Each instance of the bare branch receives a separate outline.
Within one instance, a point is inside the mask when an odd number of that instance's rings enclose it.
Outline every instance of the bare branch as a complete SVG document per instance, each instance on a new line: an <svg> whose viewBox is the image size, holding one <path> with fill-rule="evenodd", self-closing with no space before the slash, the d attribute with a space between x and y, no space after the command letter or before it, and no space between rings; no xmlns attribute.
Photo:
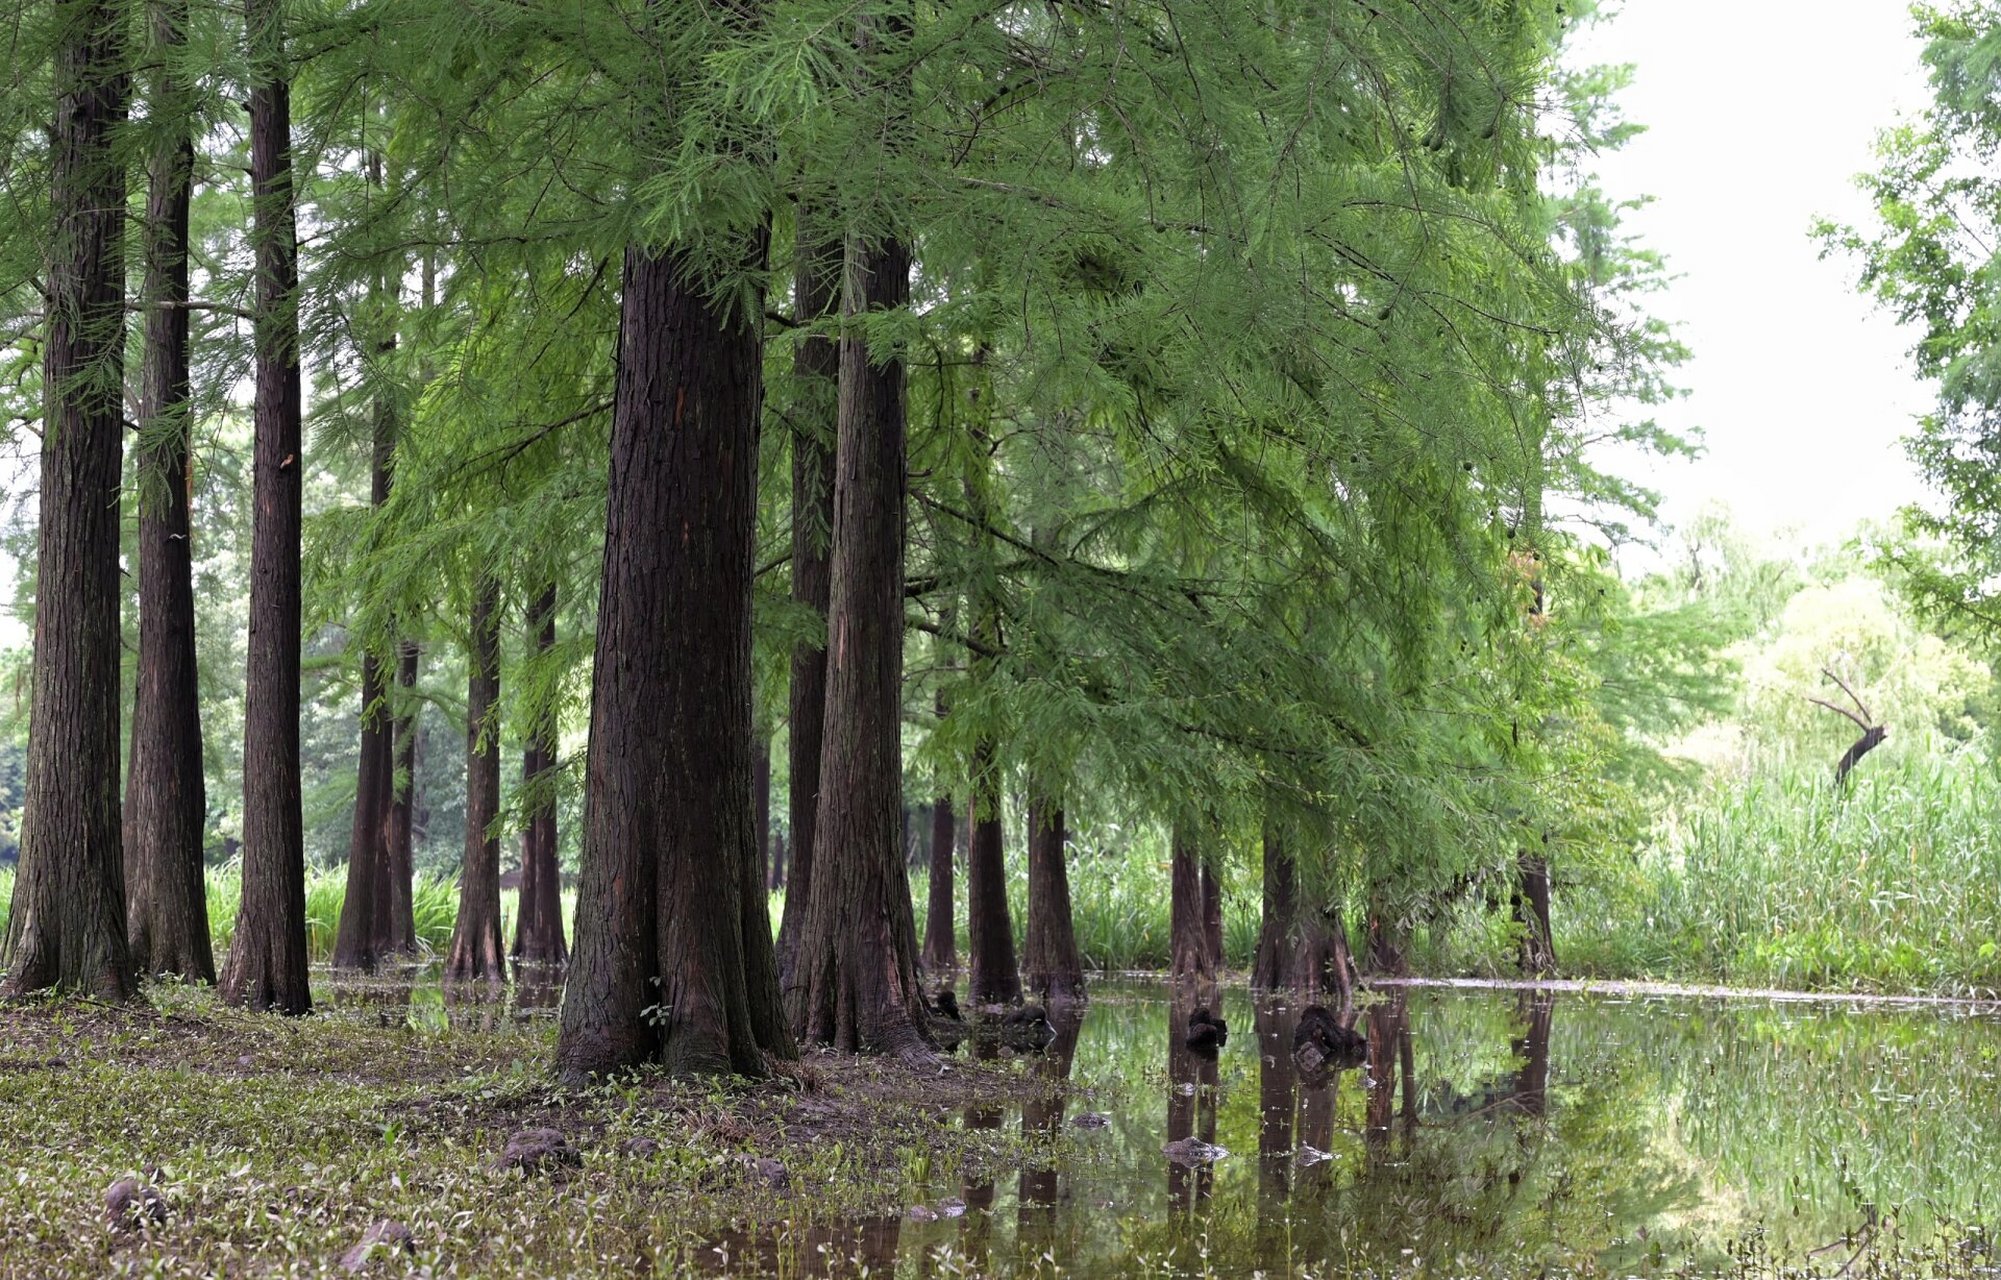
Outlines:
<svg viewBox="0 0 2001 1280"><path fill-rule="evenodd" d="M1845 717L1853 722L1866 733L1874 727L1861 716L1848 709L1819 698L1808 696L1808 701Z"/></svg>

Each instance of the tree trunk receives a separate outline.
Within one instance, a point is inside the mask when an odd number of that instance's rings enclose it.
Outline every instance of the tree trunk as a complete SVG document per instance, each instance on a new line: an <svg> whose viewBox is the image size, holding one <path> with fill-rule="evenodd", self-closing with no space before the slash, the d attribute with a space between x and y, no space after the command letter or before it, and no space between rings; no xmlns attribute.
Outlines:
<svg viewBox="0 0 2001 1280"><path fill-rule="evenodd" d="M954 909L954 876L957 827L950 796L940 796L933 802L930 863L927 891L927 908L922 957L924 968L935 973L957 967Z"/></svg>
<svg viewBox="0 0 2001 1280"><path fill-rule="evenodd" d="M1390 916L1380 903L1371 903L1365 914L1365 928L1371 972L1380 976L1402 976L1407 972L1402 925Z"/></svg>
<svg viewBox="0 0 2001 1280"><path fill-rule="evenodd" d="M1518 856L1518 885L1513 896L1513 915L1522 932L1521 969L1526 975L1545 976L1554 974L1557 968L1551 929L1549 871L1547 861L1524 852Z"/></svg>
<svg viewBox="0 0 2001 1280"><path fill-rule="evenodd" d="M857 326L842 336L827 659L827 696L809 908L788 997L794 1028L805 1039L847 1051L870 1049L927 1059L931 1051L907 878L896 845L902 779L900 762L905 474L905 370L901 357L870 352ZM868 246L852 237L844 261L843 316L903 307L909 299L910 248L896 239Z"/></svg>
<svg viewBox="0 0 2001 1280"><path fill-rule="evenodd" d="M1212 978L1214 967L1209 951L1205 921L1199 853L1192 828L1182 819L1173 824L1170 838L1171 855L1170 973L1173 978Z"/></svg>
<svg viewBox="0 0 2001 1280"><path fill-rule="evenodd" d="M416 643L406 639L399 643L396 712L393 723L393 753L394 781L389 805L388 832L386 840L389 938L393 951L404 954L415 953L413 838L419 720L422 708L416 697L420 649Z"/></svg>
<svg viewBox="0 0 2001 1280"><path fill-rule="evenodd" d="M757 887L761 893L767 893L771 875L771 850L772 836L771 813L772 789L771 745L768 735L759 733L754 742L752 768L752 785L755 814Z"/></svg>
<svg viewBox="0 0 2001 1280"><path fill-rule="evenodd" d="M513 957L518 963L556 967L567 962L568 951L561 905L561 882L554 773L558 763L559 745L554 709L548 707L536 719L523 755L523 786L528 804L528 822L523 841L522 874ZM532 605L529 620L530 640L545 657L554 647L556 639L556 590L553 584L546 586Z"/></svg>
<svg viewBox="0 0 2001 1280"><path fill-rule="evenodd" d="M232 946L221 977L221 997L230 1004L300 1015L311 1010L306 931L300 765L301 531L302 478L296 215L290 148L289 70L283 24L284 0L246 0L254 256L258 286L255 312L254 515L245 697L244 833L241 899Z"/></svg>
<svg viewBox="0 0 2001 1280"><path fill-rule="evenodd" d="M1292 992L1303 997L1332 996L1337 1006L1345 1007L1352 998L1352 968L1339 918L1330 918L1317 903L1301 901L1294 858L1285 848L1283 836L1276 827L1267 824L1263 839L1263 896L1260 934L1252 972L1253 989Z"/></svg>
<svg viewBox="0 0 2001 1280"><path fill-rule="evenodd" d="M767 887L768 891L773 892L783 889L786 884L787 856L787 838L785 832L779 830L774 837L773 857Z"/></svg>
<svg viewBox="0 0 2001 1280"><path fill-rule="evenodd" d="M147 161L149 192L143 234L145 320L138 465L139 549L139 655L123 827L128 933L133 963L141 971L213 983L215 972L206 906L203 846L207 813L199 703L190 531L190 335L188 246L194 153L187 96L169 68L185 38L186 1L170 0L150 6L154 67L150 110L161 133Z"/></svg>
<svg viewBox="0 0 2001 1280"><path fill-rule="evenodd" d="M119 809L120 665L118 496L122 437L123 315L123 230L126 178L112 142L126 116L128 84L122 5L72 1L56 6L63 37L54 62L55 122L50 135L53 232L48 278L35 631L23 836L5 950L10 967L3 989L8 995L61 986L122 1002L136 987L128 942Z"/></svg>
<svg viewBox="0 0 2001 1280"><path fill-rule="evenodd" d="M472 608L468 656L466 829L457 917L444 972L449 980L504 980L505 971L499 895L499 840L489 831L499 812L500 755L498 706L500 690L499 652L500 590L497 580L482 573Z"/></svg>
<svg viewBox="0 0 2001 1280"><path fill-rule="evenodd" d="M1067 871L1067 834L1063 807L1052 791L1040 790L1031 795L1028 812L1028 889L1024 972L1024 984L1051 1006L1075 1003L1085 998L1083 967L1076 941Z"/></svg>
<svg viewBox="0 0 2001 1280"><path fill-rule="evenodd" d="M1021 1000L1021 983L1017 965L1006 886L999 769L991 742L982 741L974 747L973 822L967 881L969 937L968 986L970 999L977 1003L1015 1004Z"/></svg>
<svg viewBox="0 0 2001 1280"><path fill-rule="evenodd" d="M373 654L364 654L362 665L360 735L356 789L346 881L332 962L335 967L373 971L384 948L385 921L378 921L378 905L388 872L386 842L388 775L394 768L389 729L383 704L385 691L380 664Z"/></svg>
<svg viewBox="0 0 2001 1280"><path fill-rule="evenodd" d="M792 437L792 600L824 620L827 615L831 574L837 384L840 359L838 344L829 337L814 335L799 343L794 362L795 428ZM797 998L795 957L810 903L827 683L827 645L820 643L798 642L791 653L788 736L790 864L777 948L779 965L788 1006ZM802 324L832 315L838 303L841 246L819 239L803 224L795 272L796 308Z"/></svg>
<svg viewBox="0 0 2001 1280"><path fill-rule="evenodd" d="M568 1078L597 1075L658 1057L673 1072L763 1073L764 1055L793 1053L781 1019L768 923L746 932L750 908L764 921L762 897L753 897L751 612L761 378L761 297L744 306L715 302L680 253L627 249L586 788L586 812L576 942L563 1004L557 1063ZM761 237L750 261L763 263Z"/></svg>
<svg viewBox="0 0 2001 1280"><path fill-rule="evenodd" d="M1220 881L1212 865L1205 861L1201 868L1201 883L1204 941L1213 971L1220 973L1224 967L1224 956Z"/></svg>

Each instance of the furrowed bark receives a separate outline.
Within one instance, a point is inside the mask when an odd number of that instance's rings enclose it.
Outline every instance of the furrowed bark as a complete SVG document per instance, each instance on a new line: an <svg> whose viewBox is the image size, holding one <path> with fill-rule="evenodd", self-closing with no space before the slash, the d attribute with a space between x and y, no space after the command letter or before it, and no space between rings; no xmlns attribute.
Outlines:
<svg viewBox="0 0 2001 1280"><path fill-rule="evenodd" d="M254 513L247 671L245 684L244 847L241 900L233 942L219 985L227 1003L300 1015L312 1009L307 959L300 776L301 520L302 478L296 215L290 147L290 77L283 22L284 0L246 0L246 38L249 64L254 253L256 277L253 478Z"/></svg>
<svg viewBox="0 0 2001 1280"><path fill-rule="evenodd" d="M498 706L500 689L499 650L500 591L496 580L483 574L476 591L471 618L468 660L466 829L458 912L445 967L446 978L459 981L482 979L497 981L505 977L499 894L499 841L489 831L498 813L500 760Z"/></svg>
<svg viewBox="0 0 2001 1280"><path fill-rule="evenodd" d="M1170 975L1176 979L1189 978L1206 979L1214 976L1214 967L1209 952L1205 924L1199 852L1192 827L1184 821L1176 820L1171 831Z"/></svg>
<svg viewBox="0 0 2001 1280"><path fill-rule="evenodd" d="M62 33L54 67L55 117L50 134L50 197L54 224L48 266L48 314L43 360L45 409L39 498L37 599L23 836L4 954L9 969L0 993L14 995L57 986L123 1002L136 986L128 943L119 804L119 535L117 511L122 437L124 167L113 151L113 136L126 117L128 84L121 4L71 2L55 6Z"/></svg>

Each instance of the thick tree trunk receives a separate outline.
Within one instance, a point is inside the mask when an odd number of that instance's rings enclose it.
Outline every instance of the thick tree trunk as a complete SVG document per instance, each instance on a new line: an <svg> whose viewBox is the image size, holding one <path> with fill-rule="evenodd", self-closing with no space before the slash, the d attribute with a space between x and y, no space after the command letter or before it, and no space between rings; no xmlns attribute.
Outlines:
<svg viewBox="0 0 2001 1280"><path fill-rule="evenodd" d="M1083 968L1076 941L1067 870L1067 835L1063 805L1051 790L1038 790L1030 799L1028 810L1028 891L1024 964L1024 984L1051 1006L1071 1004L1085 999Z"/></svg>
<svg viewBox="0 0 2001 1280"><path fill-rule="evenodd" d="M499 661L500 590L497 580L482 574L472 609L468 657L466 830L457 917L444 971L449 980L501 980L505 974L499 891L499 839L489 831L499 811L500 774L499 713L500 676Z"/></svg>
<svg viewBox="0 0 2001 1280"><path fill-rule="evenodd" d="M927 908L922 957L924 968L935 973L957 968L954 908L954 879L957 826L950 796L940 796L934 800L932 811L930 865L927 889Z"/></svg>
<svg viewBox="0 0 2001 1280"><path fill-rule="evenodd" d="M761 380L760 298L745 308L714 301L682 255L627 249L586 793L586 815L575 949L564 997L557 1063L569 1078L599 1074L658 1057L673 1072L763 1073L765 1055L793 1052L779 1013L776 975L761 896L753 895L751 607ZM746 933L750 908L762 923Z"/></svg>
<svg viewBox="0 0 2001 1280"><path fill-rule="evenodd" d="M1214 976L1214 964L1210 955L1205 924L1199 852L1192 827L1184 821L1176 820L1171 831L1170 971L1171 977L1208 979Z"/></svg>
<svg viewBox="0 0 2001 1280"><path fill-rule="evenodd" d="M867 1049L925 1058L931 1053L908 884L896 843L901 787L900 761L905 473L905 373L902 359L870 351L857 327L842 337L827 659L827 698L809 910L788 995L794 1028L805 1039L847 1051ZM894 239L868 247L853 238L846 253L843 288L843 315L900 308L909 298L910 249Z"/></svg>
<svg viewBox="0 0 2001 1280"><path fill-rule="evenodd" d="M299 1015L311 1011L306 932L300 766L301 532L302 475L296 217L290 146L289 68L283 24L284 0L246 0L254 254L257 280L253 467L254 516L245 692L244 807L245 844L240 905L233 942L220 982L222 998L232 1004Z"/></svg>
<svg viewBox="0 0 2001 1280"><path fill-rule="evenodd" d="M523 755L523 788L529 802L528 821L523 842L522 871L513 959L522 964L549 966L566 964L568 953L561 903L561 884L554 771L558 762L559 743L553 708L538 716ZM554 649L556 638L556 589L550 584L536 598L529 615L530 640L544 656Z"/></svg>
<svg viewBox="0 0 2001 1280"><path fill-rule="evenodd" d="M1352 968L1339 918L1329 919L1318 903L1301 901L1296 865L1278 828L1268 825L1263 836L1263 895L1260 934L1251 977L1253 989L1290 992L1307 997L1330 995L1338 1006L1347 1006L1352 996Z"/></svg>
<svg viewBox="0 0 2001 1280"><path fill-rule="evenodd" d="M420 705L416 697L420 649L414 641L401 641L398 655L396 712L393 722L393 762L395 779L389 804L388 833L386 838L388 915L389 938L393 950L406 955L418 951L414 920L414 809Z"/></svg>
<svg viewBox="0 0 2001 1280"><path fill-rule="evenodd" d="M170 0L150 6L155 66L149 98L159 137L147 161L149 192L143 235L145 319L138 464L139 548L139 655L123 829L129 943L138 970L213 983L215 972L206 903L203 849L206 819L191 553L190 354L188 245L194 153L186 93L171 71L175 51L185 42L186 1Z"/></svg>
<svg viewBox="0 0 2001 1280"><path fill-rule="evenodd" d="M71 1L56 6L63 33L54 71L56 106L51 142L52 253L49 258L35 632L23 838L6 944L7 995L61 986L122 1002L136 987L128 943L119 806L119 491L122 432L124 167L113 151L114 136L126 116L128 87L123 5Z"/></svg>
<svg viewBox="0 0 2001 1280"><path fill-rule="evenodd" d="M981 742L974 747L973 820L967 879L969 951L968 964L968 988L971 1001L986 1004L1018 1004L1022 994L1006 889L999 769L991 742Z"/></svg>
<svg viewBox="0 0 2001 1280"><path fill-rule="evenodd" d="M1524 853L1518 857L1518 884L1513 897L1513 914L1522 934L1520 965L1523 973L1536 976L1547 976L1555 973L1557 967L1551 930L1549 869L1546 860Z"/></svg>
<svg viewBox="0 0 2001 1280"><path fill-rule="evenodd" d="M799 343L794 362L795 428L792 437L792 601L826 618L830 589L839 349L834 339L816 334ZM796 947L810 905L827 685L827 646L823 643L796 643L791 657L788 738L790 859L777 950L788 1006L796 999ZM801 323L823 319L837 308L841 253L839 243L823 241L803 226L795 271L796 306Z"/></svg>

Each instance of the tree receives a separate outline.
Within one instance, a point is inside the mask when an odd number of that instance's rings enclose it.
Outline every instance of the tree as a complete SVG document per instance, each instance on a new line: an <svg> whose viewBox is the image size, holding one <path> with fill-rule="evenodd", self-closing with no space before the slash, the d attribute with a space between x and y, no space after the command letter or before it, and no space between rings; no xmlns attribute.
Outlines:
<svg viewBox="0 0 2001 1280"><path fill-rule="evenodd" d="M1192 823L1178 819L1172 826L1170 838L1171 873L1170 886L1170 974L1177 979L1210 979L1215 976L1216 958L1210 953L1202 889L1201 854L1197 844Z"/></svg>
<svg viewBox="0 0 2001 1280"><path fill-rule="evenodd" d="M174 61L185 46L188 9L183 0L151 4L150 124L158 131L147 156L148 194L142 233L144 342L137 472L139 517L139 653L123 824L128 932L133 961L140 970L213 983L215 974L207 911L203 851L207 813L197 669L191 523L189 246L194 162L193 114Z"/></svg>
<svg viewBox="0 0 2001 1280"><path fill-rule="evenodd" d="M122 1002L134 994L134 972L127 940L119 810L119 592L117 500L122 433L124 168L113 139L125 119L129 84L122 4L68 0L55 6L54 121L51 134L48 311L43 361L44 427L42 432L37 601L21 856L4 948L9 967L1 993L15 995L59 986Z"/></svg>
<svg viewBox="0 0 2001 1280"><path fill-rule="evenodd" d="M524 834L517 925L512 958L519 963L558 966L567 962L568 948L561 908L561 877L557 836L557 798L554 792L559 746L554 708L541 708L531 724L523 761L523 785L528 817ZM528 615L531 642L546 661L556 644L556 592L553 584L539 593Z"/></svg>
<svg viewBox="0 0 2001 1280"><path fill-rule="evenodd" d="M1023 963L1023 984L1050 1005L1072 1004L1084 998L1085 990L1082 961L1076 941L1067 866L1067 833L1063 806L1054 789L1042 786L1035 791L1028 808L1028 895Z"/></svg>
<svg viewBox="0 0 2001 1280"><path fill-rule="evenodd" d="M472 604L468 656L466 808L465 854L461 865L459 906L445 966L448 979L501 981L506 973L499 901L499 840L493 829L500 807L500 756L498 707L500 691L500 589L497 580L483 572Z"/></svg>
<svg viewBox="0 0 2001 1280"><path fill-rule="evenodd" d="M312 1006L307 961L299 737L300 703L302 457L296 211L291 155L290 73L285 40L285 0L246 0L246 47L251 76L249 101L255 271L254 522L250 598L250 631L245 685L244 850L241 902L220 989L228 1004L305 1014Z"/></svg>
<svg viewBox="0 0 2001 1280"><path fill-rule="evenodd" d="M1250 982L1256 990L1289 991L1301 996L1333 995L1341 1006L1349 1003L1352 991L1352 966L1344 925L1337 913L1322 911L1312 895L1301 893L1296 862L1285 846L1283 834L1275 825L1267 825L1263 835L1263 905L1259 937Z"/></svg>

